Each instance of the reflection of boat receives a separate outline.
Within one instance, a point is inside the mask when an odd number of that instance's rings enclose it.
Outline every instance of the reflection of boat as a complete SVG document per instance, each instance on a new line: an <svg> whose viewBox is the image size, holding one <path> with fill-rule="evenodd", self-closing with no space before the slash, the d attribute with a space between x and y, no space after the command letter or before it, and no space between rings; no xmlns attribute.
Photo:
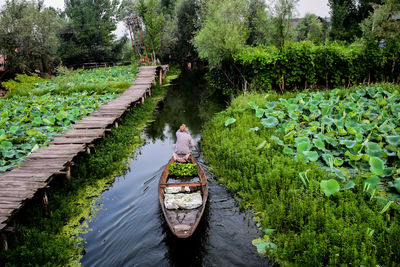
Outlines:
<svg viewBox="0 0 400 267"><path fill-rule="evenodd" d="M188 160L193 164L197 164L198 170L198 176L188 181L175 180L171 177L169 177L169 165L175 162L173 156L169 161L162 174L159 183L159 199L165 219L172 233L179 238L185 238L190 237L194 233L201 219L204 212L208 195L208 187L207 178L203 170L195 158L191 155ZM182 192L189 187L191 191L200 190L202 195L202 205L196 209L184 210L167 210L164 204L165 194L163 189L167 187L182 187Z"/></svg>

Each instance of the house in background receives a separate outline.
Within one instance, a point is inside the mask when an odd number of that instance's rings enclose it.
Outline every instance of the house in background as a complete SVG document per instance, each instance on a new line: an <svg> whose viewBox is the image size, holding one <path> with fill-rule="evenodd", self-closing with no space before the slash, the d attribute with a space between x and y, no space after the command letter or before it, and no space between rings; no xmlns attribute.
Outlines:
<svg viewBox="0 0 400 267"><path fill-rule="evenodd" d="M3 71L5 71L5 56L4 56L0 54L0 72Z"/></svg>

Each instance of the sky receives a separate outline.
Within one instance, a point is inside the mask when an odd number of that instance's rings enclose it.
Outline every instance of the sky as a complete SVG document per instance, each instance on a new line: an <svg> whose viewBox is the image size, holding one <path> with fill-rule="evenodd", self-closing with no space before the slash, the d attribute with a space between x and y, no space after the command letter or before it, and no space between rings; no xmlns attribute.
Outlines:
<svg viewBox="0 0 400 267"><path fill-rule="evenodd" d="M298 13L296 17L303 17L307 13L313 13L319 16L324 17L329 17L330 9L328 5L328 0L300 0L297 9ZM44 0L45 6L51 6L57 8L64 9L64 0ZM115 34L119 37L123 36L127 32L123 24L124 23L119 23ZM0 0L0 7L5 3L5 0Z"/></svg>

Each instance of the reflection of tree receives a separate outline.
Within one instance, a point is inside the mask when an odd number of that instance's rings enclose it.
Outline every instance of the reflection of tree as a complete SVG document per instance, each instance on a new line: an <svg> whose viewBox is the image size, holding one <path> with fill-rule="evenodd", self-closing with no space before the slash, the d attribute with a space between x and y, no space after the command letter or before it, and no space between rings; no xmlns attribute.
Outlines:
<svg viewBox="0 0 400 267"><path fill-rule="evenodd" d="M159 139L163 140L167 137L175 141L176 139L175 132L183 122L186 124L192 136L199 136L201 132L202 126L211 116L225 107L225 103L220 96L210 90L204 78L205 70L194 70L194 71L182 73L172 86L170 87L165 99L158 107L159 113L156 119L146 130L147 135L154 140Z"/></svg>

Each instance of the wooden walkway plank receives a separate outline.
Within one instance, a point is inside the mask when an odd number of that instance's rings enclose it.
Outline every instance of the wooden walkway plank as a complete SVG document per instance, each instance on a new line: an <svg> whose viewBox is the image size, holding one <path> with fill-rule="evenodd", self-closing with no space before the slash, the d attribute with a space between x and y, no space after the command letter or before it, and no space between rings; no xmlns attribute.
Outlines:
<svg viewBox="0 0 400 267"><path fill-rule="evenodd" d="M90 137L82 138L75 138L61 137L57 137L59 138L54 138L54 140L49 143L59 146L57 145L70 144L90 144L94 142L97 138Z"/></svg>

